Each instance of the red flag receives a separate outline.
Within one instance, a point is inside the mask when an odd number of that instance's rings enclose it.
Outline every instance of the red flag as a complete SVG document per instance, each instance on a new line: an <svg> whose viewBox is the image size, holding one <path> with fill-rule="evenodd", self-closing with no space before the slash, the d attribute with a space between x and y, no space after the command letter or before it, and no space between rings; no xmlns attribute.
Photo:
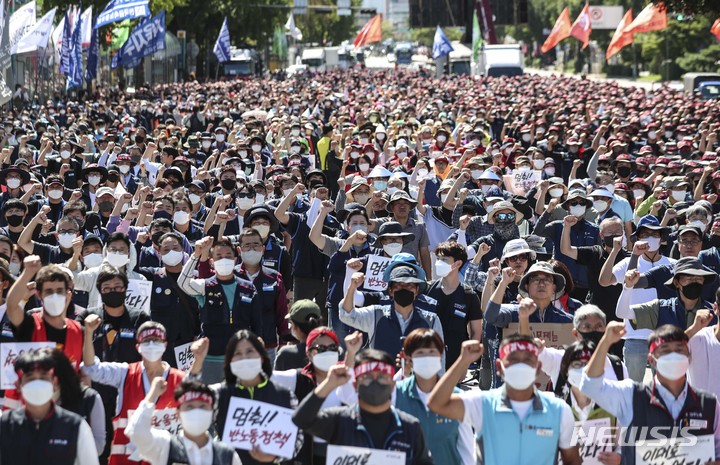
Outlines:
<svg viewBox="0 0 720 465"><path fill-rule="evenodd" d="M382 41L382 14L376 14L360 31L353 43L355 47L361 47L370 43Z"/></svg>
<svg viewBox="0 0 720 465"><path fill-rule="evenodd" d="M631 33L633 34L665 29L667 26L667 13L664 4L660 3L656 5L651 2L647 7L640 12L640 13L625 31L627 33Z"/></svg>
<svg viewBox="0 0 720 465"><path fill-rule="evenodd" d="M630 8L625 14L620 23L619 23L606 52L606 60L608 60L617 53L624 47L633 43L634 41L634 34L626 32L627 27L633 22L632 11Z"/></svg>
<svg viewBox="0 0 720 465"><path fill-rule="evenodd" d="M590 35L592 30L591 25L589 9L589 4L586 4L582 11L573 24L570 35L583 43L583 49L587 47L589 43Z"/></svg>
<svg viewBox="0 0 720 465"><path fill-rule="evenodd" d="M562 40L570 36L570 32L572 27L568 8L566 7L561 13L556 22L550 34L544 43L541 48L541 52L545 53L555 47Z"/></svg>
<svg viewBox="0 0 720 465"><path fill-rule="evenodd" d="M713 35L719 40L720 40L720 18L718 18L714 23L710 30Z"/></svg>

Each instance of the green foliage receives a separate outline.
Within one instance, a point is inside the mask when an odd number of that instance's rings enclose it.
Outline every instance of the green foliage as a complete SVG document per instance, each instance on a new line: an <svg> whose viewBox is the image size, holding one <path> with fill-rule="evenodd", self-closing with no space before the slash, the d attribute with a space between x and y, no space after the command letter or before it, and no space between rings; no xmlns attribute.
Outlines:
<svg viewBox="0 0 720 465"><path fill-rule="evenodd" d="M297 27L303 32L303 42L318 43L324 45L339 45L342 41L354 38L357 32L354 23L354 15L346 16L338 16L334 9L323 10L309 9L307 15L296 15L295 20ZM319 5L336 6L337 0L312 0L311 5ZM360 2L352 2L358 6Z"/></svg>
<svg viewBox="0 0 720 465"><path fill-rule="evenodd" d="M715 43L697 53L691 53L677 59L677 62L682 68L689 71L702 72L720 72L720 44Z"/></svg>
<svg viewBox="0 0 720 465"><path fill-rule="evenodd" d="M694 64L712 56L712 51L708 52L704 51L716 40L709 32L711 21L708 17L695 16L683 21L679 21L673 18L669 18L667 30L657 31L636 35L636 42L641 46L641 62L646 64L651 73L663 74L667 71L665 61L668 57L673 62L680 66L671 75L680 74L691 71L702 71L694 68Z"/></svg>
<svg viewBox="0 0 720 465"><path fill-rule="evenodd" d="M661 2L658 0L653 0L653 3L663 3L668 7L670 11L679 12L690 15L704 14L715 17L720 14L720 3L716 0L664 0Z"/></svg>

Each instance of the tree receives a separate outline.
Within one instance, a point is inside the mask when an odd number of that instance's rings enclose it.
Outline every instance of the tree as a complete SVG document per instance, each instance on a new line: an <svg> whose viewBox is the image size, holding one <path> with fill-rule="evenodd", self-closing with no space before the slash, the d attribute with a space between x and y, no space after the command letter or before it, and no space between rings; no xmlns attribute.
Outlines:
<svg viewBox="0 0 720 465"><path fill-rule="evenodd" d="M669 10L689 15L701 15L705 14L714 17L720 16L720 3L716 0L666 0L662 1L658 0L653 0L653 3L658 4L663 3L667 6Z"/></svg>

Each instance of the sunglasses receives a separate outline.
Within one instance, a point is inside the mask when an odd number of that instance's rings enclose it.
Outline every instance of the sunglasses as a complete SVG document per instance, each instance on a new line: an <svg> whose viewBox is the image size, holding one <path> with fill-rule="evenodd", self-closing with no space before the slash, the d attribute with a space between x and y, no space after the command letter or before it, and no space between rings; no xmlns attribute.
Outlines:
<svg viewBox="0 0 720 465"><path fill-rule="evenodd" d="M512 256L507 258L508 263L509 262L527 261L530 259L529 258L528 254L519 254L521 255Z"/></svg>
<svg viewBox="0 0 720 465"><path fill-rule="evenodd" d="M500 213L495 216L496 220L503 222L507 221L507 222L511 221L515 221L516 217L515 213Z"/></svg>
<svg viewBox="0 0 720 465"><path fill-rule="evenodd" d="M322 353L327 351L331 351L334 352L338 351L338 345L336 344L324 345L317 344L310 347L310 350L314 350L318 352L318 353Z"/></svg>
<svg viewBox="0 0 720 465"><path fill-rule="evenodd" d="M571 202L570 201L569 206L584 206L587 205L583 202Z"/></svg>

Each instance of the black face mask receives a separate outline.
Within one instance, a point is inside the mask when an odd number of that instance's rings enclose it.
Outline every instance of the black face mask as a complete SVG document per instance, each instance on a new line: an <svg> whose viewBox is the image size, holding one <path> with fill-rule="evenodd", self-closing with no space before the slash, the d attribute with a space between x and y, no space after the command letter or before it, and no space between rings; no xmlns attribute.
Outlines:
<svg viewBox="0 0 720 465"><path fill-rule="evenodd" d="M230 179L224 179L222 180L221 181L221 185L224 190L231 190L235 189L236 185L236 180Z"/></svg>
<svg viewBox="0 0 720 465"><path fill-rule="evenodd" d="M395 291L393 295L393 299L397 305L402 307L406 307L413 303L415 296L413 292L407 289L400 289Z"/></svg>
<svg viewBox="0 0 720 465"><path fill-rule="evenodd" d="M118 174L114 172L110 172L109 174L108 172L108 182L115 183L119 182L119 174Z"/></svg>
<svg viewBox="0 0 720 465"><path fill-rule="evenodd" d="M701 296L703 287L703 283L692 283L682 287L681 290L682 294L688 299L693 300L697 299Z"/></svg>
<svg viewBox="0 0 720 465"><path fill-rule="evenodd" d="M126 296L126 291L119 291L117 292L112 292L101 294L101 299L104 305L109 307L116 308L124 305L125 300Z"/></svg>
<svg viewBox="0 0 720 465"><path fill-rule="evenodd" d="M580 335L582 336L583 340L594 343L596 347L599 343L605 332L601 331L595 331L581 332L579 331Z"/></svg>
<svg viewBox="0 0 720 465"><path fill-rule="evenodd" d="M618 167L617 170L617 174L621 177L626 177L630 176L631 172L631 168L629 167L624 166L622 167Z"/></svg>
<svg viewBox="0 0 720 465"><path fill-rule="evenodd" d="M103 201L98 204L99 210L102 212L110 212L112 211L114 207L114 203L111 201Z"/></svg>
<svg viewBox="0 0 720 465"><path fill-rule="evenodd" d="M713 247L720 249L720 236L716 235L711 235L710 238L710 242Z"/></svg>
<svg viewBox="0 0 720 465"><path fill-rule="evenodd" d="M358 398L363 402L372 406L378 406L383 404L390 400L392 392L394 388L393 384L385 385L381 384L377 381L373 380L369 385L358 384Z"/></svg>
<svg viewBox="0 0 720 465"><path fill-rule="evenodd" d="M605 246L609 248L613 248L614 243L614 239L617 237L622 237L620 236L606 236L608 237L603 237L603 242Z"/></svg>
<svg viewBox="0 0 720 465"><path fill-rule="evenodd" d="M138 144L140 144L144 142L144 137L142 136L135 136L135 142Z"/></svg>
<svg viewBox="0 0 720 465"><path fill-rule="evenodd" d="M7 222L10 226L15 227L19 226L22 224L24 217L23 215L9 215L5 217Z"/></svg>
<svg viewBox="0 0 720 465"><path fill-rule="evenodd" d="M160 240L163 235L167 233L166 231L158 231L152 234L152 243L159 247L160 243Z"/></svg>

